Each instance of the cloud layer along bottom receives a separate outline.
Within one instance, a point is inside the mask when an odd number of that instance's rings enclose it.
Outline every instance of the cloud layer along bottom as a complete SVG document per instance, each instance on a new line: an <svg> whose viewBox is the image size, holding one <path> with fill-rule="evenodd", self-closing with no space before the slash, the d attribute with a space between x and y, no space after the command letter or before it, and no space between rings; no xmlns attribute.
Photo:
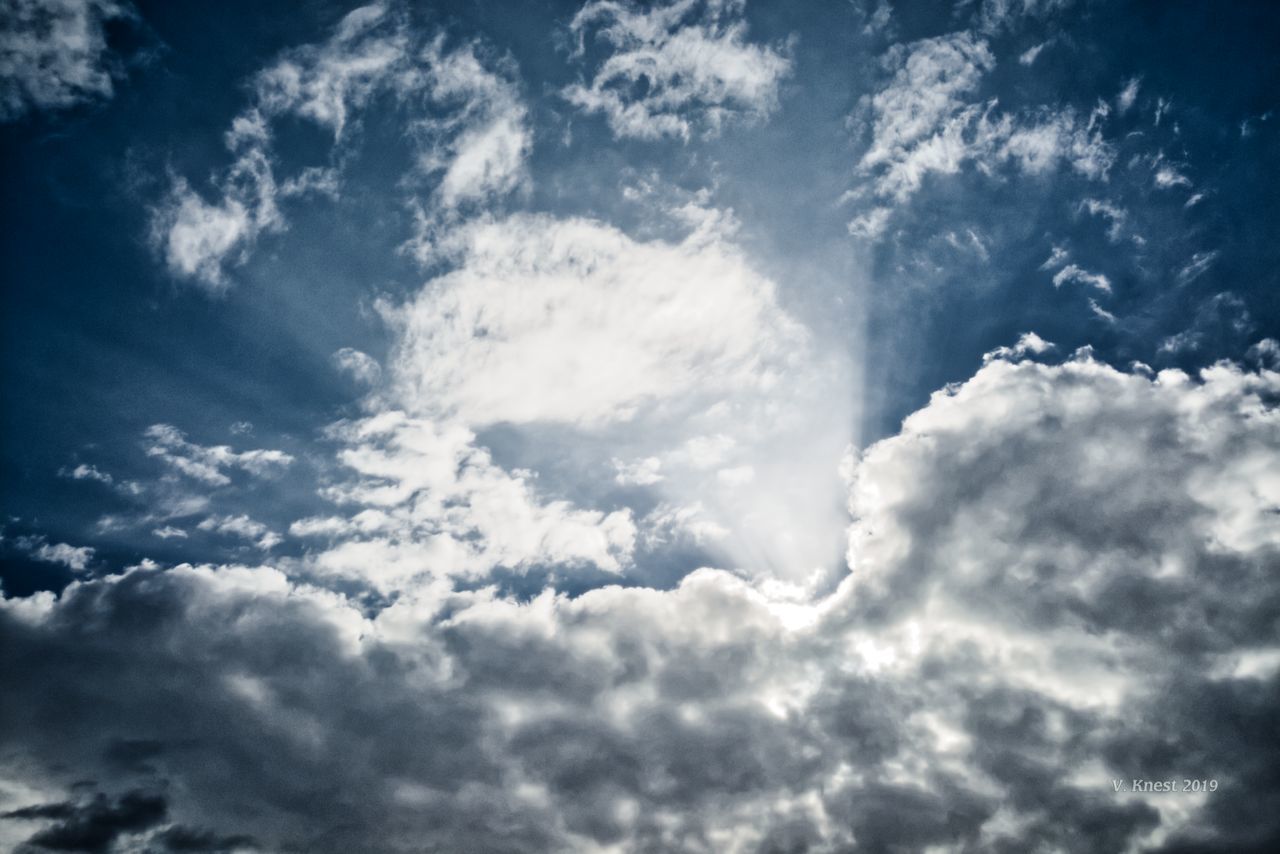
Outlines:
<svg viewBox="0 0 1280 854"><path fill-rule="evenodd" d="M1278 827L1277 748L1280 508L1280 374L1222 363L1200 374L1123 372L1080 355L1057 366L994 357L968 382L943 392L848 466L851 572L831 594L814 600L721 570L696 570L672 590L607 586L573 597L548 591L529 599L420 583L375 610L272 566L145 566L0 604L0 681L11 688L0 708L0 760L33 804L4 820L4 839L54 847L67 838L150 850L475 851L620 850L643 851L1261 851ZM1129 792L1133 779L1215 781L1216 792Z"/></svg>

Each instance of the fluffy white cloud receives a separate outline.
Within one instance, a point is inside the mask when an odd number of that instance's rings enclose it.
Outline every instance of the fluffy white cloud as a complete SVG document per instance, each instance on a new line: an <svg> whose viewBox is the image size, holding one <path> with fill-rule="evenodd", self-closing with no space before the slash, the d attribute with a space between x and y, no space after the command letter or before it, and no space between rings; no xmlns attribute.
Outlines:
<svg viewBox="0 0 1280 854"><path fill-rule="evenodd" d="M606 44L610 50L588 84L576 84L563 90L564 97L584 111L604 114L615 136L651 139L672 136L688 139L693 132L717 133L729 119L755 120L768 115L776 106L780 81L792 70L789 58L778 48L747 43L742 0L684 0L647 7L607 0L594 0L583 5L570 23L570 31L578 40L578 55L583 55L589 34Z"/></svg>
<svg viewBox="0 0 1280 854"><path fill-rule="evenodd" d="M92 465L82 463L70 470L63 469L59 471L59 475L77 480L93 480L108 485L113 485L116 480L108 473L103 471Z"/></svg>
<svg viewBox="0 0 1280 854"><path fill-rule="evenodd" d="M361 112L380 94L394 99L419 150L416 166L406 182L415 187L425 175L437 182L434 191L416 202L419 230L408 247L426 261L439 231L455 219L460 208L510 192L520 185L530 141L526 110L519 97L510 63L499 62L501 74L481 62L477 42L446 52L442 36L423 47L422 40L387 3L373 3L348 13L325 41L292 49L251 78L252 104L233 121L224 141L234 161L212 180L212 201L181 177L174 178L169 194L153 211L152 237L171 272L216 292L227 287L227 269L245 261L260 235L285 230L287 223L279 205L284 199L311 194L339 196L341 168ZM333 139L327 166L305 166L280 179L276 174L287 166L274 150L274 125L288 117L300 118L329 130Z"/></svg>
<svg viewBox="0 0 1280 854"><path fill-rule="evenodd" d="M426 173L441 172L438 194L439 204L448 209L510 192L520 184L531 139L527 123L527 109L521 101L509 62L498 73L485 65L478 56L480 45L473 43L446 53L443 38L438 38L421 53L426 67L418 70L424 79L406 84L411 88L421 88L433 103L453 106L456 112L444 119L423 119L416 126L423 144L419 165Z"/></svg>
<svg viewBox="0 0 1280 854"><path fill-rule="evenodd" d="M0 17L0 121L14 120L30 110L59 109L97 98L109 98L113 93L113 77L116 73L105 38L104 23L110 20L133 17L130 3L111 0L8 0Z"/></svg>
<svg viewBox="0 0 1280 854"><path fill-rule="evenodd" d="M51 545L47 543L41 543L31 551L31 555L38 560L54 563L59 563L75 571L83 571L93 557L95 549L91 547L74 547L66 543L59 543Z"/></svg>
<svg viewBox="0 0 1280 854"><path fill-rule="evenodd" d="M1021 335L1013 347L1002 346L984 355L983 360L984 364L996 359L1003 359L1007 361L1016 361L1030 355L1043 355L1056 347L1053 343L1046 341L1034 332L1028 332Z"/></svg>
<svg viewBox="0 0 1280 854"><path fill-rule="evenodd" d="M264 524L254 520L244 514L232 516L209 516L196 525L199 530L234 536L251 541L261 549L268 550L281 543L283 539L279 534L272 531ZM175 536L174 529L166 528L163 534L157 532L157 536L164 538ZM185 536L184 532L179 532L176 536Z"/></svg>
<svg viewBox="0 0 1280 854"><path fill-rule="evenodd" d="M260 72L254 81L258 105L265 113L276 115L296 114L330 128L336 138L342 136L349 122L351 112L363 106L405 59L408 44L405 36L392 17L386 4L379 2L355 9L340 21L333 34L325 43L300 47L288 52L276 63Z"/></svg>
<svg viewBox="0 0 1280 854"><path fill-rule="evenodd" d="M641 407L686 401L694 393L714 400L737 391L766 389L778 380L804 342L804 331L778 308L772 283L754 271L736 248L721 241L693 243L637 242L617 230L594 221L521 215L502 220L478 220L454 234L460 263L405 306L384 306L384 314L399 332L400 343L390 368L396 397L414 414L456 417L471 425L549 421L593 426L631 419Z"/></svg>
<svg viewBox="0 0 1280 854"><path fill-rule="evenodd" d="M1114 148L1101 136L1100 123L1105 114L1095 112L1086 122L1068 108L1001 112L995 101L976 98L983 78L996 64L987 40L968 30L893 46L882 59L891 76L886 85L863 103L871 140L858 165L861 172L869 177L873 206L849 223L852 234L875 241L885 232L893 209L886 202L904 203L917 193L929 174L953 175L969 164L988 174L1002 163L1011 163L1027 174L1043 173L1062 164L1091 179L1104 179L1114 163Z"/></svg>
<svg viewBox="0 0 1280 854"><path fill-rule="evenodd" d="M407 37L383 3L358 8L343 18L327 41L290 50L253 79L253 105L234 120L226 135L226 145L234 159L231 166L214 180L215 201L208 201L181 177L175 178L167 198L153 211L152 236L172 273L217 291L227 287L226 267L243 261L259 235L286 227L278 203L281 197L312 192L336 193L334 169L307 168L280 184L276 177L276 157L272 150L272 121L284 116L298 116L330 129L337 145L341 142L352 112L366 104L378 88L390 85L407 57Z"/></svg>
<svg viewBox="0 0 1280 854"><path fill-rule="evenodd" d="M476 445L474 434L460 425L412 418L394 411L332 426L330 436L345 443L338 458L357 477L327 488L326 495L340 505L359 508L350 518L324 517L299 520L289 530L295 536L328 538L334 545L314 554L307 565L318 574L358 580L386 593L453 576L482 577L498 566L519 570L539 565L589 565L613 574L623 571L631 560L636 533L629 509L606 512L576 509L568 501L547 501L539 495L531 472L509 472L494 464L488 451Z"/></svg>
<svg viewBox="0 0 1280 854"><path fill-rule="evenodd" d="M894 45L883 61L895 73L889 85L872 97L870 104L873 118L872 142L862 159L862 167L867 168L904 161L913 149L936 134L938 129L964 109L985 73L994 67L995 60L986 42L969 33L958 33L905 45Z"/></svg>
<svg viewBox="0 0 1280 854"><path fill-rule="evenodd" d="M416 233L405 248L421 262L427 263L439 257L439 243L448 241L450 229L463 217L525 185L526 161L532 142L527 109L520 96L511 61L481 61L482 45L474 42L447 53L441 36L421 51L422 64L402 80L401 89L420 93L437 111L443 106L448 112L442 117L420 118L411 125L418 146L417 171L438 180L435 189L425 199L413 201L417 224Z"/></svg>
<svg viewBox="0 0 1280 854"><path fill-rule="evenodd" d="M381 365L373 358L364 352L348 347L344 347L335 352L332 356L333 363L340 370L348 374L356 381L367 384L376 383L381 376Z"/></svg>
<svg viewBox="0 0 1280 854"><path fill-rule="evenodd" d="M182 474L211 486L222 486L232 482L225 471L230 468L238 468L256 476L266 476L293 463L293 456L278 450L260 449L237 452L225 445L204 446L188 441L183 433L172 425L156 424L146 429L144 446L147 454L162 461Z"/></svg>

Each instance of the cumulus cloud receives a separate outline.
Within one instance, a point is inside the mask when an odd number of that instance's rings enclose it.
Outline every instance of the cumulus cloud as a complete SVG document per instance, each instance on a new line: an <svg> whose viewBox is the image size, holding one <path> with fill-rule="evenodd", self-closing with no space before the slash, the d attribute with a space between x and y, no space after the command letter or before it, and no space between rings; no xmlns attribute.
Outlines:
<svg viewBox="0 0 1280 854"><path fill-rule="evenodd" d="M333 363L339 370L349 375L358 382L369 384L376 383L381 375L381 365L369 355L353 348L345 347L335 352L332 356Z"/></svg>
<svg viewBox="0 0 1280 854"><path fill-rule="evenodd" d="M1012 346L1002 346L984 355L983 360L984 364L996 359L1002 359L1008 361L1015 361L1028 356L1045 354L1056 347L1053 343L1046 341L1034 332L1028 332L1021 335L1016 343Z"/></svg>
<svg viewBox="0 0 1280 854"><path fill-rule="evenodd" d="M693 133L716 134L730 120L759 120L776 109L779 85L790 72L792 63L783 48L747 43L743 0L683 0L646 7L630 3L594 0L585 4L568 25L577 41L576 56L584 56L589 35L604 43L607 52L588 83L578 83L564 89L563 96L585 112L604 114L615 137L654 139L671 136L688 140Z"/></svg>
<svg viewBox="0 0 1280 854"><path fill-rule="evenodd" d="M607 512L575 508L567 501L546 500L539 494L530 471L509 472L493 463L490 452L476 444L474 433L454 422L433 422L390 410L361 420L333 425L329 434L344 445L338 457L355 478L329 486L325 495L338 504L357 508L350 517L321 517L298 520L290 529L294 536L327 538L333 545L312 555L307 566L320 576L346 578L387 593L451 577L482 577L498 566L521 571L537 565L590 566L609 573L621 573L630 563L636 532L629 508Z"/></svg>
<svg viewBox="0 0 1280 854"><path fill-rule="evenodd" d="M26 550L32 558L44 562L60 564L78 572L84 571L94 556L95 549L91 547L75 547L65 543L50 544L41 537L24 537L18 539L18 545Z"/></svg>
<svg viewBox="0 0 1280 854"><path fill-rule="evenodd" d="M707 396L768 387L777 381L805 340L804 330L777 307L774 284L754 271L739 250L724 241L686 243L638 242L609 226L591 220L519 215L503 220L476 220L455 235L461 263L403 306L383 306L384 314L398 331L400 341L392 363L391 382L398 399L414 414L455 417L470 425L548 421L593 426L632 419L640 408L701 391Z"/></svg>
<svg viewBox="0 0 1280 854"><path fill-rule="evenodd" d="M234 536L251 541L260 549L269 550L283 541L280 535L272 531L263 523L254 520L246 515L242 514L234 516L209 516L196 525L199 530ZM174 536L173 529L165 528L164 533L156 532L163 538ZM185 536L183 532L178 532L178 536Z"/></svg>
<svg viewBox="0 0 1280 854"><path fill-rule="evenodd" d="M278 450L260 449L237 452L225 445L205 446L188 441L184 433L171 425L157 424L148 428L144 435L144 446L146 453L186 476L211 486L224 486L231 482L227 469L239 469L259 477L277 472L293 462L293 456Z"/></svg>
<svg viewBox="0 0 1280 854"><path fill-rule="evenodd" d="M0 19L0 121L12 121L32 110L60 109L91 100L112 97L114 88L113 79L119 72L108 48L104 28L106 21L131 18L135 15L130 3L111 0L9 0Z"/></svg>
<svg viewBox="0 0 1280 854"><path fill-rule="evenodd" d="M83 778L118 779L122 792L164 791L130 832L147 839L169 831L319 851L477 847L487 850L998 850L1260 849L1278 828L1268 782L1278 757L1269 722L1280 686L1273 627L1280 595L1272 569L1280 552L1280 416L1274 406L1280 375L1221 363L1193 377L1175 371L1127 373L1081 357L1057 366L995 356L970 380L938 394L891 436L849 460L849 576L827 596L707 568L667 590L616 587L514 599L493 588L405 585L388 578L390 598L374 610L294 573L299 566L141 566L52 594L0 601L0 676L13 690L0 712L4 771L48 792ZM47 834L79 815L125 812L124 794L89 801L35 796L0 806ZM1115 790L1113 780L1186 776L1216 779L1217 792L1169 795ZM382 442L439 443L406 418L347 428ZM1019 346L1030 355L1048 347L1028 334ZM370 552L364 565L386 566L385 554Z"/></svg>

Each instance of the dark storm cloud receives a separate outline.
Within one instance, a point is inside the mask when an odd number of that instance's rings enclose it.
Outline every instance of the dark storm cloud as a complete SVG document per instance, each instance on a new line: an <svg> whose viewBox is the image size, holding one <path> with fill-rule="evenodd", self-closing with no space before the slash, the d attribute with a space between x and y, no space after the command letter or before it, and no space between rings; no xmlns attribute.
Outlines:
<svg viewBox="0 0 1280 854"><path fill-rule="evenodd" d="M995 359L964 387L939 397L892 438L872 448L854 471L853 575L831 600L809 608L809 626L784 627L777 603L721 571L696 572L673 591L603 588L572 599L547 593L521 604L482 592L408 595L376 615L265 568L138 568L121 577L72 585L57 602L10 600L3 621L3 681L43 689L17 693L0 714L6 754L47 769L74 766L80 775L169 782L169 815L218 839L248 835L268 849L409 850L425 845L516 851L617 844L629 850L839 850L1015 850L1030 843L1073 851L1124 851L1157 829L1212 846L1266 838L1237 829L1242 791L1274 798L1268 739L1277 677L1262 650L1275 637L1274 514L1223 497L1269 490L1275 461L1254 465L1276 440L1277 412L1262 401L1280 379L1223 366L1199 381L1166 373L1157 381L1081 359L1057 367ZM1191 775L1220 781L1200 811L1150 796L1115 794L1112 778ZM1094 512L1105 491L1109 513Z"/></svg>
<svg viewBox="0 0 1280 854"><path fill-rule="evenodd" d="M34 834L25 844L36 851L63 851L96 854L108 851L120 836L145 831L164 821L168 812L165 797L141 791L130 791L113 801L100 793L86 803L61 802L25 808L6 813L1 817L9 819L53 819L55 824Z"/></svg>

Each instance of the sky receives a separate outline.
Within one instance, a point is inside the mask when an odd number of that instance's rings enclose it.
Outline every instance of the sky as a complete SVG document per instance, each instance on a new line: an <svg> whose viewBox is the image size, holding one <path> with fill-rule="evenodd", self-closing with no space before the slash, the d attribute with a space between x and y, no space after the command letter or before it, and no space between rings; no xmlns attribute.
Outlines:
<svg viewBox="0 0 1280 854"><path fill-rule="evenodd" d="M765 0L194 3L115 0L7 0L0 11L0 849L24 852L1266 852L1280 844L1280 121L1280 15L1271 5L1030 0L771 2Z"/></svg>

